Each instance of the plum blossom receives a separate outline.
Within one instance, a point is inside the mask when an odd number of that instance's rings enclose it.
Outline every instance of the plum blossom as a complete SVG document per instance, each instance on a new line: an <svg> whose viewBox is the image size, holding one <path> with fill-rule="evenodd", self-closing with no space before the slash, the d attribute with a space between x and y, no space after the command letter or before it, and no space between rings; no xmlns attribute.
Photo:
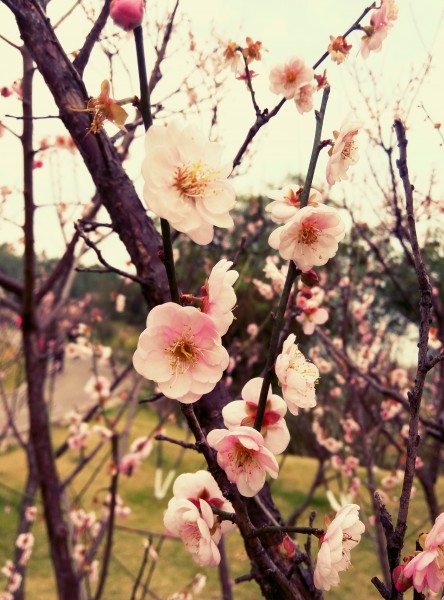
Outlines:
<svg viewBox="0 0 444 600"><path fill-rule="evenodd" d="M231 70L237 74L243 67L243 62L241 53L236 49L240 47L235 41L230 41L225 44L225 48L223 54L225 60L225 64L230 66Z"/></svg>
<svg viewBox="0 0 444 600"><path fill-rule="evenodd" d="M98 375L93 375L87 382L84 388L84 392L89 395L91 400L94 402L103 402L107 400L110 396L111 392L111 383L107 377Z"/></svg>
<svg viewBox="0 0 444 600"><path fill-rule="evenodd" d="M164 516L164 524L167 530L172 534L181 537L187 551L190 552L194 561L201 566L217 566L220 561L220 554L216 543L211 534L214 524L214 516L210 506L205 500L199 500L198 505L187 499L183 498L180 499L173 497L169 502L167 510Z"/></svg>
<svg viewBox="0 0 444 600"><path fill-rule="evenodd" d="M228 213L235 203L235 191L227 179L231 171L231 165L221 166L221 145L209 141L192 125L181 128L176 121L166 126L152 126L146 134L146 156L141 168L145 184L143 193L146 204L156 215L167 220L174 228L187 234L197 244L205 245L212 241L214 234L213 226L228 228L233 226L233 219Z"/></svg>
<svg viewBox="0 0 444 600"><path fill-rule="evenodd" d="M133 363L136 371L148 379L156 381L160 390L166 397L179 400L184 403L196 402L203 394L210 392L221 378L223 371L227 368L229 360L228 353L221 343L220 335L212 318L193 307L183 307L171 302L152 308L147 319L147 327L140 336L137 348L133 358Z"/></svg>
<svg viewBox="0 0 444 600"><path fill-rule="evenodd" d="M311 111L313 108L313 100L312 96L317 89L314 85L310 84L306 84L301 87L298 94L294 97L295 104L297 109L300 114Z"/></svg>
<svg viewBox="0 0 444 600"><path fill-rule="evenodd" d="M303 331L305 335L313 335L317 325L322 325L328 320L329 316L327 309L319 306L318 301L312 298L308 299L300 294L297 295L297 306L302 309L302 312L296 316L296 319L302 326Z"/></svg>
<svg viewBox="0 0 444 600"><path fill-rule="evenodd" d="M326 264L328 260L334 256L338 249L338 244L345 235L345 227L337 211L331 207L319 206L306 206L298 211L288 222L271 233L268 240L271 247L278 250L282 258L293 260L298 268L304 271L308 271L314 266L320 266Z"/></svg>
<svg viewBox="0 0 444 600"><path fill-rule="evenodd" d="M361 53L363 58L366 59L371 51L376 52L381 51L382 43L388 35L389 30L392 26L392 21L396 20L398 11L395 0L382 0L381 7L373 12L370 21L370 25L363 27L365 34L361 41Z"/></svg>
<svg viewBox="0 0 444 600"><path fill-rule="evenodd" d="M223 496L214 478L208 471L201 470L195 473L184 473L177 478L173 487L173 497L170 501L164 519L165 526L170 533L180 536L184 542L186 549L192 554L195 561L202 566L213 566L219 563L220 557L217 545L222 535L235 527L231 522L221 520L212 513L212 507L231 512L234 508Z"/></svg>
<svg viewBox="0 0 444 600"><path fill-rule="evenodd" d="M272 389L269 385L265 411L260 432L263 437L265 447L273 453L278 454L282 453L288 445L290 440L290 434L284 418L287 411L287 405L281 397L272 393ZM245 426L253 427L256 416L263 380L262 376L250 380L243 388L241 394L243 400L238 400L231 402L224 407L222 411L225 426L231 429L241 426Z"/></svg>
<svg viewBox="0 0 444 600"><path fill-rule="evenodd" d="M436 519L432 528L428 534L423 534L420 538L420 542L424 550L418 553L406 566L403 573L404 577L408 578L412 578L414 587L418 592L422 592L427 585L432 592L438 593L444 583L444 567L442 559L444 551L444 513L441 513Z"/></svg>
<svg viewBox="0 0 444 600"><path fill-rule="evenodd" d="M330 54L331 59L338 64L342 63L348 55L352 46L347 43L345 38L341 36L333 37L335 36L330 35L330 43L326 51Z"/></svg>
<svg viewBox="0 0 444 600"><path fill-rule="evenodd" d="M252 497L261 490L265 482L266 471L273 478L277 478L279 466L273 454L265 447L262 435L252 427L240 426L229 430L215 429L210 432L207 437L208 444L217 451L217 461L219 465L226 473L229 480L236 485L240 493L247 497Z"/></svg>
<svg viewBox="0 0 444 600"><path fill-rule="evenodd" d="M299 186L293 184L285 186L282 190L270 190L267 195L273 201L264 208L271 213L271 220L277 223L287 223L300 209L300 198L303 190L303 186ZM322 197L319 191L312 188L309 193L308 206L317 206L322 203Z"/></svg>
<svg viewBox="0 0 444 600"><path fill-rule="evenodd" d="M69 435L67 439L67 443L70 449L76 450L80 450L86 447L91 433L88 424L84 422L81 422L77 424L72 424L69 428Z"/></svg>
<svg viewBox="0 0 444 600"><path fill-rule="evenodd" d="M314 77L314 72L312 68L307 66L300 58L293 57L285 64L278 65L271 70L270 75L270 89L273 93L284 96L287 100L294 98L295 102L299 98L301 88L306 85L311 83Z"/></svg>
<svg viewBox="0 0 444 600"><path fill-rule="evenodd" d="M317 589L329 591L333 586L338 586L340 580L338 573L348 569L351 563L350 552L360 541L362 533L365 531L365 526L359 519L359 506L355 504L347 504L337 512L336 516L328 526L327 531L321 539L321 546L317 558L316 567L314 573L314 584Z"/></svg>
<svg viewBox="0 0 444 600"><path fill-rule="evenodd" d="M326 177L329 184L333 185L337 182L348 178L347 173L349 166L355 164L359 158L357 141L355 140L361 126L360 122L353 121L350 115L345 119L339 131L334 131L333 133L335 140L333 147L329 149L329 158L326 169Z"/></svg>
<svg viewBox="0 0 444 600"><path fill-rule="evenodd" d="M140 25L142 22L144 11L144 0L112 0L110 7L110 15L114 22L125 30L131 30Z"/></svg>
<svg viewBox="0 0 444 600"><path fill-rule="evenodd" d="M298 346L294 343L296 338L295 334L290 334L284 342L281 354L276 357L275 371L278 379L282 386L283 398L287 405L289 410L293 415L297 415L300 408L308 409L316 406L315 385L319 377L319 372L316 366L312 363L306 360L303 354L299 351Z"/></svg>
<svg viewBox="0 0 444 600"><path fill-rule="evenodd" d="M77 112L86 112L92 115L92 123L89 131L95 134L100 132L103 128L105 121L109 121L118 127L122 131L127 132L124 124L128 116L127 113L118 102L110 97L110 84L108 80L104 80L101 85L101 91L97 98L90 98L85 109L70 107L70 110Z"/></svg>
<svg viewBox="0 0 444 600"><path fill-rule="evenodd" d="M221 336L226 333L234 318L232 311L236 304L237 299L234 291L233 286L239 276L238 272L230 269L234 262L222 258L213 268L208 279L202 288L201 292L203 297L201 307L202 312L209 315L215 324L218 332Z"/></svg>
<svg viewBox="0 0 444 600"><path fill-rule="evenodd" d="M149 456L153 447L152 440L146 436L144 437L140 437L133 441L130 447L129 452L122 457L119 463L119 471L123 474L130 476L138 469L141 464L143 459Z"/></svg>

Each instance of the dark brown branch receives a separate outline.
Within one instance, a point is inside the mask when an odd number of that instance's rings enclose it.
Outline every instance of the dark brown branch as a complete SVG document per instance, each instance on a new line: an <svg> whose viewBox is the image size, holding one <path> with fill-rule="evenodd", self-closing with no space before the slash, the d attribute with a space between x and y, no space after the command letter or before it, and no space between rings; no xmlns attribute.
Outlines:
<svg viewBox="0 0 444 600"><path fill-rule="evenodd" d="M81 77L87 64L94 46L98 40L101 33L105 25L109 15L111 0L105 0L101 11L99 15L87 37L83 46L72 63Z"/></svg>
<svg viewBox="0 0 444 600"><path fill-rule="evenodd" d="M165 57L167 47L170 40L171 34L173 29L173 25L175 17L179 4L179 0L176 0L176 3L165 27L164 28L164 34L161 45L160 49L156 49L157 55L155 63L150 77L149 84L149 90L152 92L162 77L160 66L163 61Z"/></svg>
<svg viewBox="0 0 444 600"><path fill-rule="evenodd" d="M19 299L22 297L24 288L22 283L10 277L4 273L0 272L0 286L7 291L12 293L16 295Z"/></svg>

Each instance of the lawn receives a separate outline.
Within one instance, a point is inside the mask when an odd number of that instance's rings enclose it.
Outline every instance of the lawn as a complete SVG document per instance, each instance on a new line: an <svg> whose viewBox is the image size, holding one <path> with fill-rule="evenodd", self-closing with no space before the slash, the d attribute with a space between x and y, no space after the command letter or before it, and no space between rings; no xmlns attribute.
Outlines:
<svg viewBox="0 0 444 600"><path fill-rule="evenodd" d="M133 510L126 520L118 519L110 570L103 600L130 600L136 574L141 564L146 536L143 531L163 533L162 516L172 491L162 500L155 500L153 485L157 451L154 451L135 475L129 478L123 476L120 483L120 496ZM181 543L173 539L165 539L159 552L160 556L152 577L151 590L162 599L186 586L198 572L204 572L208 578L207 586L200 596L210 600L220 598L217 570L199 568L184 550ZM11 557L20 499L26 468L23 452L18 449L12 449L2 455L0 466L0 566ZM341 575L341 586L324 596L331 599L378 598L377 594L370 581L371 576L380 573L371 541L367 535L353 554L353 568ZM309 488L316 466L315 460L290 456L285 461L278 480L272 483L275 501L285 517L303 500L305 490ZM34 528L36 544L29 566L26 597L30 600L55 600L57 596L49 562L44 526L40 517ZM109 476L104 469L96 473L96 467L103 461L109 463L107 457L108 449L104 448L78 477L70 488L68 496L71 500L78 496L77 505L88 511L94 510L100 515L100 506L109 485ZM232 578L249 573L249 564L239 535L233 531L226 540ZM413 549L416 529L427 529L426 508L422 496L419 491L412 503L409 544ZM140 409L133 427L132 438L148 434L156 424L155 414L146 409ZM323 491L319 488L310 509L318 511L315 525L323 527L323 514L332 512ZM262 596L253 582L237 585L233 593L236 600L258 599ZM194 471L205 466L202 458L191 450L187 450L178 472ZM58 463L62 479L70 473L78 462L78 454L69 450ZM180 448L163 442L164 476L176 460ZM172 424L167 426L167 434L173 437L184 438L184 431ZM55 446L66 438L66 428L56 428L53 433ZM85 483L92 479L93 483L82 493ZM304 524L308 521L305 515L299 523ZM156 536L153 541L157 544L160 538ZM40 516L42 511L38 502Z"/></svg>

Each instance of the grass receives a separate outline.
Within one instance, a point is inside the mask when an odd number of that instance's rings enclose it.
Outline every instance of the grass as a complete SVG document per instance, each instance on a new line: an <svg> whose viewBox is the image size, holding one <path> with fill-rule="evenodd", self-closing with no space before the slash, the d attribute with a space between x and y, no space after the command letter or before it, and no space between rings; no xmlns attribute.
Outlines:
<svg viewBox="0 0 444 600"><path fill-rule="evenodd" d="M160 501L155 499L153 486L156 458L156 450L132 478L121 477L119 493L125 503L130 505L132 512L127 520L118 519L109 574L103 600L129 600L136 575L142 559L146 537L143 533L127 531L123 527L163 533L162 519L171 491ZM161 599L184 588L198 572L204 572L208 578L207 586L200 597L210 600L220 598L217 569L203 569L195 564L179 542L173 539L166 539L163 543L150 587ZM0 566L12 556L20 497L20 491L23 487L26 470L24 454L20 449L12 449L1 456L0 469ZM380 572L370 539L365 535L360 545L353 553L353 568L341 575L341 586L325 595L328 599L342 600L355 597L378 598L377 594L370 581L370 577ZM285 461L279 478L273 484L273 495L282 514L286 516L301 502L314 476L316 464L312 459L290 456ZM30 600L55 600L57 596L52 574L41 509L39 504L39 517L34 528L36 544L29 566L26 597ZM78 505L88 511L95 510L100 516L101 505L109 485L109 476L103 468L94 478L93 483L78 500ZM249 573L249 563L240 536L234 531L226 540L232 578ZM427 529L426 508L422 496L419 491L412 504L409 532L417 527ZM156 416L148 410L140 410L134 423L132 438L145 435L156 425ZM76 479L68 494L71 499L78 495L100 461L105 458L108 450L103 449L96 458ZM318 489L309 509L318 512L315 525L323 527L323 514L332 512L322 490ZM234 596L236 600L260 599L261 595L255 583L247 582L235 587ZM204 467L203 459L192 451L187 451L179 472L193 471ZM58 465L61 478L66 477L77 464L78 455L70 451L59 460ZM174 463L180 448L163 442L164 475ZM56 428L53 433L54 443L58 444L66 438L66 429ZM184 438L184 432L172 424L167 426L167 435ZM409 546L413 551L415 537L415 530L409 538ZM307 523L307 515L299 523ZM438 487L444 491L442 481ZM313 545L316 552L316 539Z"/></svg>

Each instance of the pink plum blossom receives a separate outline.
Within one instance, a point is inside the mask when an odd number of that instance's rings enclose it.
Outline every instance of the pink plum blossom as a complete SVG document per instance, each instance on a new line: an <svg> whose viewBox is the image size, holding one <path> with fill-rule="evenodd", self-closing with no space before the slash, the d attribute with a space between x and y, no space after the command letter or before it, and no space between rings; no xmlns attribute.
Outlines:
<svg viewBox="0 0 444 600"><path fill-rule="evenodd" d="M271 220L277 223L287 223L300 209L300 198L304 187L292 184L286 186L281 190L270 190L267 195L273 201L264 208L271 213ZM319 191L312 188L309 195L308 206L317 206L322 203L322 197Z"/></svg>
<svg viewBox="0 0 444 600"><path fill-rule="evenodd" d="M397 7L394 0L382 0L381 7L373 12L370 21L370 26L363 27L365 34L361 41L361 53L363 58L366 59L371 51L375 52L379 52L382 46L382 42L385 40L392 25L392 21L397 20Z"/></svg>
<svg viewBox="0 0 444 600"><path fill-rule="evenodd" d="M444 552L444 513L441 513L436 519L432 528L425 538L425 542L421 539L421 544L424 550L416 555L408 564L404 570L404 577L408 578L412 578L414 587L418 592L422 592L427 585L432 592L438 593L443 586L444 582L444 566L442 561L442 557Z"/></svg>
<svg viewBox="0 0 444 600"><path fill-rule="evenodd" d="M287 447L290 440L290 434L284 418L287 411L287 405L281 397L272 393L272 388L269 386L262 426L260 431L263 437L265 447L274 454L281 454ZM245 426L253 427L257 411L258 404L262 386L263 378L258 377L250 380L243 388L241 394L243 400L238 400L231 402L224 407L222 411L225 426L231 429L241 426Z"/></svg>
<svg viewBox="0 0 444 600"><path fill-rule="evenodd" d="M166 397L179 400L184 403L196 402L203 394L210 392L221 378L223 371L227 368L229 359L228 353L221 343L221 338L211 317L192 307L183 307L171 302L152 308L147 319L147 327L141 334L133 360L136 371L148 379L156 381L160 390Z"/></svg>
<svg viewBox="0 0 444 600"><path fill-rule="evenodd" d="M110 15L114 22L125 30L130 30L141 24L142 22L144 11L144 0L112 0L110 7Z"/></svg>
<svg viewBox="0 0 444 600"><path fill-rule="evenodd" d="M347 43L345 38L341 36L333 37L335 36L330 35L330 43L326 51L330 54L331 59L338 64L342 63L348 55L352 46Z"/></svg>
<svg viewBox="0 0 444 600"><path fill-rule="evenodd" d="M289 410L293 415L297 415L300 408L308 409L316 406L315 384L319 377L319 372L316 366L312 363L306 360L303 354L299 351L298 346L294 343L296 338L295 334L290 334L284 342L281 354L277 355L275 367L276 374L282 386L283 397L287 405Z"/></svg>
<svg viewBox="0 0 444 600"><path fill-rule="evenodd" d="M304 271L308 271L314 266L324 265L331 258L335 255L338 249L338 244L345 235L345 227L337 211L331 207L319 206L306 206L298 211L296 215L284 225L272 232L268 240L271 247L278 250L282 258L293 260L298 268Z"/></svg>
<svg viewBox="0 0 444 600"><path fill-rule="evenodd" d="M235 203L235 191L227 179L231 171L231 165L220 166L222 149L217 143L208 141L194 126L181 127L175 122L165 126L151 126L146 135L146 157L142 165L142 174L145 182L144 191L144 198L147 205L156 215L167 220L174 228L187 234L195 242L202 245L210 243L214 235L213 226L228 228L233 226L233 219L228 213Z"/></svg>
<svg viewBox="0 0 444 600"><path fill-rule="evenodd" d="M232 311L236 304L237 299L234 291L233 286L239 276L238 272L230 269L234 262L222 258L213 268L208 279L202 289L202 294L203 298L201 306L202 312L209 315L215 324L217 330L221 336L226 333L234 318Z"/></svg>
<svg viewBox="0 0 444 600"><path fill-rule="evenodd" d="M314 77L314 72L312 68L307 66L300 58L293 57L285 64L278 65L271 70L270 75L270 89L273 93L284 96L287 100L293 98L297 99L299 97L301 88L307 84L311 83Z"/></svg>
<svg viewBox="0 0 444 600"><path fill-rule="evenodd" d="M295 95L294 99L295 103L297 109L300 114L311 111L313 108L313 95L316 90L315 86L311 84L306 84L299 89L299 94Z"/></svg>
<svg viewBox="0 0 444 600"><path fill-rule="evenodd" d="M343 123L339 131L334 131L333 133L335 140L333 147L329 149L329 158L326 169L326 175L328 183L332 185L339 181L348 179L347 171L349 167L357 162L359 158L357 141L355 140L361 126L360 122L353 121L350 114Z"/></svg>
<svg viewBox="0 0 444 600"><path fill-rule="evenodd" d="M208 444L217 451L217 461L219 465L226 473L229 480L236 485L240 493L247 497L252 497L261 490L265 482L266 471L273 478L277 478L279 466L273 454L265 447L262 435L252 427L240 426L230 430L220 429L215 429L210 432L207 437Z"/></svg>
<svg viewBox="0 0 444 600"><path fill-rule="evenodd" d="M205 500L199 500L198 505L187 499L173 497L169 502L167 511L164 516L164 524L167 530L172 534L181 537L187 551L190 552L194 561L201 566L217 566L220 561L220 555L217 545L220 538L215 541L212 536L211 531L214 525L214 516L210 506Z"/></svg>
<svg viewBox="0 0 444 600"><path fill-rule="evenodd" d="M333 586L339 585L339 572L347 570L351 563L350 552L360 541L362 533L365 531L365 526L359 519L359 506L355 504L348 504L340 509L333 520L329 525L325 534L321 539L321 546L317 557L317 561L314 576L314 584L317 589L329 591Z"/></svg>

